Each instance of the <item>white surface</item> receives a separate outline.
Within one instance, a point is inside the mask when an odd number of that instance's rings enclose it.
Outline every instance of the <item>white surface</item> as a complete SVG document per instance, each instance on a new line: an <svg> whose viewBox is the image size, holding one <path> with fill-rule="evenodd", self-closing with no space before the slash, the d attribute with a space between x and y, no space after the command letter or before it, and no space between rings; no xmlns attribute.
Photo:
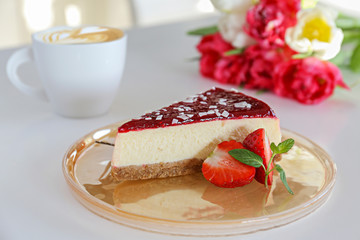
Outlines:
<svg viewBox="0 0 360 240"><path fill-rule="evenodd" d="M69 146L76 140L90 131L111 123L139 115L147 110L155 109L214 86L215 82L202 78L198 72L198 64L186 60L197 55L195 48L198 38L186 36L185 32L194 28L215 23L213 19L194 22L189 22L152 28L136 29L128 32L128 55L123 80L114 104L108 114L102 117L86 119L66 119L53 114L49 105L26 96L13 87L5 76L5 63L14 50L0 51L0 114L1 150L0 187L1 191L0 206L0 239L144 239L193 239L186 237L169 236L141 231L113 223L94 214L79 204L71 194L65 182L61 169L62 157ZM315 212L300 220L285 226L275 229L243 236L233 236L225 239L275 239L280 240L327 239L360 239L359 221L360 209L359 205L360 199L359 184L360 158L358 152L360 129L360 89L359 85L350 92L339 91L330 99L320 105L305 106L291 100L283 99L269 93L256 96L271 105L280 119L282 127L298 132L319 144L332 156L338 167L338 176L334 191L328 202ZM36 73L28 66L24 66L25 73L36 78ZM255 96L255 92L245 91Z"/></svg>

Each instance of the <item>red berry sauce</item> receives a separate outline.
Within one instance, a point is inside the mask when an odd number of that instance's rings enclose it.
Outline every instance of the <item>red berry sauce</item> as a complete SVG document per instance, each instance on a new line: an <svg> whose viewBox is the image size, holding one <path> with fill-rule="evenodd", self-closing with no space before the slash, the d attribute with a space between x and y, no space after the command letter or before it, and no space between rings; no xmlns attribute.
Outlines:
<svg viewBox="0 0 360 240"><path fill-rule="evenodd" d="M207 121L232 119L253 118L273 117L276 118L275 114L271 108L265 103L259 100L243 94L234 90L226 90L219 88L212 88L212 89L180 102L175 103L169 106L153 112L145 114L138 119L134 119L126 123L119 127L118 132L125 132L134 131L152 128L158 128L172 126L195 123Z"/></svg>

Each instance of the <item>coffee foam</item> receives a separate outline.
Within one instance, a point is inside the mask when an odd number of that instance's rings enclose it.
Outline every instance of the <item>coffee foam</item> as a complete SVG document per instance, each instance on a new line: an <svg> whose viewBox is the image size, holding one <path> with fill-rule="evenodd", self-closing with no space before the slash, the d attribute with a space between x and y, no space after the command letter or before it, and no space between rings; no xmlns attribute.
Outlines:
<svg viewBox="0 0 360 240"><path fill-rule="evenodd" d="M113 41L122 37L124 34L121 30L113 28L94 26L85 26L87 27L75 28L60 29L58 30L50 31L43 33L38 36L38 39L46 43L59 44L77 44L96 43Z"/></svg>

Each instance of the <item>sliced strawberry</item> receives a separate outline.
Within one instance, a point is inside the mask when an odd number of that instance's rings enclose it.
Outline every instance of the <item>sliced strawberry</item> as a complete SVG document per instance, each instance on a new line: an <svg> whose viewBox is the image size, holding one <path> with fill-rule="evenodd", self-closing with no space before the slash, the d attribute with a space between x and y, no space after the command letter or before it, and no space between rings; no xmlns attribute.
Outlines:
<svg viewBox="0 0 360 240"><path fill-rule="evenodd" d="M245 148L257 154L263 159L263 163L266 169L267 167L268 169L268 165L271 158L272 152L271 153L270 143L263 128L260 128L251 133L247 136L243 142L243 144ZM265 172L263 168L264 167L260 167L256 169L255 179L259 182L263 184L265 183ZM268 185L271 185L273 180L273 170L268 176L268 182L267 180ZM274 162L272 162L270 168L271 170L274 166Z"/></svg>
<svg viewBox="0 0 360 240"><path fill-rule="evenodd" d="M255 168L251 166L242 163L235 159L229 155L228 151L235 149L242 149L244 148L242 144L233 140L231 141L226 141L219 144L213 152L204 162L202 166L202 171L204 176L207 180L215 185L220 187L231 188L242 186L250 183L253 179L255 175Z"/></svg>

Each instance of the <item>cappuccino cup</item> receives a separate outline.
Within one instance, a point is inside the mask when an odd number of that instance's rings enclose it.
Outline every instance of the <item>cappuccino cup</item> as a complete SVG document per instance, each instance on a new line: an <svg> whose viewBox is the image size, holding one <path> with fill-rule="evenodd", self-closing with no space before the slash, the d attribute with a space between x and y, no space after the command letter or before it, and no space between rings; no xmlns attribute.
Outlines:
<svg viewBox="0 0 360 240"><path fill-rule="evenodd" d="M42 100L50 102L54 111L58 114L67 117L76 117L76 118L97 116L104 114L109 110L116 95L122 76L125 63L127 37L125 33L119 29L106 27L94 26L71 27L59 26L32 35L32 45L17 51L10 57L7 63L7 73L8 77L14 86L24 93L38 98ZM41 87L36 87L29 85L19 77L17 70L21 64L30 61L34 62L40 77L41 83Z"/></svg>

